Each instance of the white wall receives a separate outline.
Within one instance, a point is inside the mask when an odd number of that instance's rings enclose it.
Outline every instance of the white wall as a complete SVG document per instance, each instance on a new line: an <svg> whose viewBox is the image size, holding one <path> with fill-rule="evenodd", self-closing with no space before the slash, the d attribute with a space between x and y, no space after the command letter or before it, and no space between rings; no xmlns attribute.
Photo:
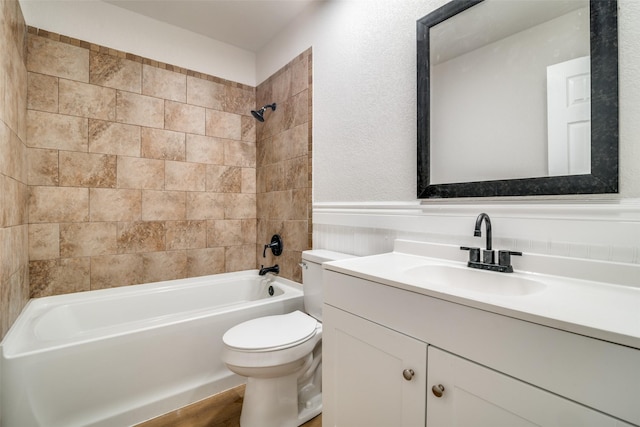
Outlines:
<svg viewBox="0 0 640 427"><path fill-rule="evenodd" d="M320 5L282 33L257 55L258 81L281 66L285 60L309 47L313 46L314 80L314 198L315 202L394 201L407 201L416 199L416 20L445 3L439 0L333 0ZM640 119L640 45L639 41L640 1L620 0L619 38L620 61L620 195L613 198L640 198ZM585 198L568 197L573 200Z"/></svg>
<svg viewBox="0 0 640 427"><path fill-rule="evenodd" d="M254 53L154 20L101 1L93 0L19 0L27 25L147 58L240 83L256 87L255 58Z"/></svg>

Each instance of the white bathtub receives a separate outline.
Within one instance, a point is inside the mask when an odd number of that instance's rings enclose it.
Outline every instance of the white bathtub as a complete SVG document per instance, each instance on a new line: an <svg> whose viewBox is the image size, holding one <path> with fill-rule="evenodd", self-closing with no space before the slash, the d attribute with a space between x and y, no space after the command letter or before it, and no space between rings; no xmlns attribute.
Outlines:
<svg viewBox="0 0 640 427"><path fill-rule="evenodd" d="M303 308L302 289L300 284L280 278L262 278L254 270L34 299L29 302L0 345L0 417L2 427L57 426L129 426L173 410L243 383L245 379L231 373L221 361L222 336L228 328L243 321L260 316L289 312ZM275 293L270 297L268 290L271 285Z"/></svg>

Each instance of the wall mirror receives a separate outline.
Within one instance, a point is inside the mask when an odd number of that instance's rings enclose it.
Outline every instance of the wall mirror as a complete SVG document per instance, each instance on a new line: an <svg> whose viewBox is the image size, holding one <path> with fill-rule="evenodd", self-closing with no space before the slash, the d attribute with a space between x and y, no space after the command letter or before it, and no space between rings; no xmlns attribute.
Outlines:
<svg viewBox="0 0 640 427"><path fill-rule="evenodd" d="M611 193L618 193L618 94L617 5L615 0L454 0L417 21L418 111L418 198L477 197Z"/></svg>

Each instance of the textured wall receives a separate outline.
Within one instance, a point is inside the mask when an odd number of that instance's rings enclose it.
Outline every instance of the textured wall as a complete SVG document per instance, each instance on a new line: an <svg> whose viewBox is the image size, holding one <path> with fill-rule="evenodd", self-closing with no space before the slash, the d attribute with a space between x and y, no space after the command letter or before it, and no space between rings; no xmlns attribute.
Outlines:
<svg viewBox="0 0 640 427"><path fill-rule="evenodd" d="M256 268L256 219L255 120L249 115L255 104L255 88L200 74L66 37L30 28L28 42L27 142L28 146L30 290L33 297Z"/></svg>
<svg viewBox="0 0 640 427"><path fill-rule="evenodd" d="M277 263L280 267L281 276L301 282L301 270L299 266L301 259L301 251L311 248L311 144L311 113L312 87L311 82L312 58L310 49L298 56L258 86L256 94L258 107L276 102L277 106L276 111L267 110L265 114L265 122L257 124L257 170L258 264L269 266ZM273 234L280 234L283 240L284 250L281 256L275 258L269 250L265 259L261 257L264 244L269 243Z"/></svg>
<svg viewBox="0 0 640 427"><path fill-rule="evenodd" d="M443 4L447 0L372 0L322 2L298 19L261 50L257 56L258 81L280 67L284 60L313 45L314 51L314 198L316 202L364 202L413 201L416 194L416 21ZM633 0L619 0L620 122L620 194L607 199L640 199L640 120L635 119L640 112L640 28L637 24L640 17L640 2ZM568 200L601 199L598 195L592 197L580 196L564 196Z"/></svg>
<svg viewBox="0 0 640 427"><path fill-rule="evenodd" d="M17 0L0 0L0 314L0 338L3 337L25 304L29 296L28 287L27 202L28 198L27 175L26 120L26 110L27 72L25 66L25 48L26 26Z"/></svg>

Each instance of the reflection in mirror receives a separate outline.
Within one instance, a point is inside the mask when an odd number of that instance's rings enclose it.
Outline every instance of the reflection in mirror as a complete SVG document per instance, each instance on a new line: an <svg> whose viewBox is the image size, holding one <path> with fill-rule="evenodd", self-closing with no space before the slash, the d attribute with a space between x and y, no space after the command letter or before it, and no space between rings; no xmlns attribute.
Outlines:
<svg viewBox="0 0 640 427"><path fill-rule="evenodd" d="M615 1L588 0L454 1L418 21L418 197L452 197L617 192L617 30Z"/></svg>

